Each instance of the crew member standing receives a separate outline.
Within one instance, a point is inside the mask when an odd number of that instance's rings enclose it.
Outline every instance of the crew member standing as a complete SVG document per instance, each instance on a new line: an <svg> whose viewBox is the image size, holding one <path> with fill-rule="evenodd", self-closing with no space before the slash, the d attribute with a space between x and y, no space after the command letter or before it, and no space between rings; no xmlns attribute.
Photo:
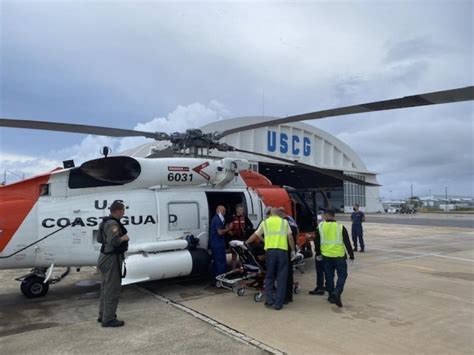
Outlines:
<svg viewBox="0 0 474 355"><path fill-rule="evenodd" d="M287 221L278 216L278 208L272 208L270 216L262 222L257 230L251 236L247 241L248 244L257 239L261 239L264 234L264 247L266 251L266 265L265 288L266 299L265 306L272 307L276 310L282 309L286 291L288 268L288 249L290 249L293 258L295 247L291 231ZM276 294L273 293L275 280L277 284L276 290Z"/></svg>
<svg viewBox="0 0 474 355"><path fill-rule="evenodd" d="M100 294L99 316L97 320L102 323L102 327L120 327L124 325L124 321L118 320L116 314L121 287L121 282L124 259L124 254L128 247L129 238L126 229L120 221L125 212L125 207L122 201L114 201L110 208L110 213L109 217L104 218L99 227L97 240L102 244L101 251L98 261L98 268L102 275Z"/></svg>
<svg viewBox="0 0 474 355"><path fill-rule="evenodd" d="M289 260L288 269L287 284L285 297L284 304L288 304L289 302L293 302L294 281L292 256L290 250L288 250L288 256ZM295 247L297 244L297 240L299 233L298 226L295 220L291 216L287 214L284 207L278 207L279 216L287 221L291 230Z"/></svg>
<svg viewBox="0 0 474 355"><path fill-rule="evenodd" d="M232 220L230 222L230 230L228 234L232 240L236 240L245 241L253 231L253 224L245 214L245 210L242 204L237 204L235 208L236 210L236 214L232 216ZM237 265L237 256L232 250L232 269L235 269Z"/></svg>
<svg viewBox="0 0 474 355"><path fill-rule="evenodd" d="M213 262L213 283L215 284L216 280L216 276L223 274L226 272L227 265L226 260L226 253L225 238L230 228L225 228L225 220L226 208L220 204L216 209L216 214L213 218L211 222L210 235L210 248L212 252Z"/></svg>
<svg viewBox="0 0 474 355"><path fill-rule="evenodd" d="M354 260L354 254L346 228L341 224L336 222L335 217L335 210L331 209L326 211L323 222L319 223L315 236L315 242L316 256L322 255L326 281L326 290L329 294L328 301L335 304L339 307L343 307L341 296L347 276L346 249L349 254L351 260ZM337 272L337 281L335 288L334 283L335 272Z"/></svg>
<svg viewBox="0 0 474 355"><path fill-rule="evenodd" d="M314 295L319 295L323 296L325 293L325 278L323 260L322 255L315 255L315 259L316 279L316 288L313 290L309 291L309 294ZM323 220L322 214L318 214L317 217L317 224L319 225ZM317 227L316 225L316 229L317 231Z"/></svg>
<svg viewBox="0 0 474 355"><path fill-rule="evenodd" d="M358 247L358 240L360 245L360 252L365 252L365 246L363 236L363 230L362 223L365 222L365 214L359 210L359 205L354 203L353 208L353 212L351 216L352 224L352 238L354 246L354 251L357 251Z"/></svg>

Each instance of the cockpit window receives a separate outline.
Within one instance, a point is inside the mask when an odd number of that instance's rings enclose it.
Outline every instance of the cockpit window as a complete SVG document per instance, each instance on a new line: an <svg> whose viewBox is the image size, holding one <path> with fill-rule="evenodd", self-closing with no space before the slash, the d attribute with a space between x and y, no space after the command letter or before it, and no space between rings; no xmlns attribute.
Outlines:
<svg viewBox="0 0 474 355"><path fill-rule="evenodd" d="M39 186L40 190L40 196L49 196L50 194L50 185L48 184L42 184Z"/></svg>

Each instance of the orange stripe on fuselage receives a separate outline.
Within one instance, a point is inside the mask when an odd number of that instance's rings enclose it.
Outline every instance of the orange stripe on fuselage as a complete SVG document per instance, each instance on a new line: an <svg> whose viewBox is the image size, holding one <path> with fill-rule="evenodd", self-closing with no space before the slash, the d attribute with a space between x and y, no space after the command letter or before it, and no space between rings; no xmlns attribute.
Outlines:
<svg viewBox="0 0 474 355"><path fill-rule="evenodd" d="M46 174L5 186L0 187L0 252L2 252L10 241L18 229L30 212L40 196L40 185L48 183L49 178L51 174Z"/></svg>

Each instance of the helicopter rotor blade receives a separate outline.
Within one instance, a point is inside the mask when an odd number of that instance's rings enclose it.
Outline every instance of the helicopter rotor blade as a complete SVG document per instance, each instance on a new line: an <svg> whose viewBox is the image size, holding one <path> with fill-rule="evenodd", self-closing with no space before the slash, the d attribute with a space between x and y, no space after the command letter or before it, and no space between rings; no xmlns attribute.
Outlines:
<svg viewBox="0 0 474 355"><path fill-rule="evenodd" d="M96 126L75 124L54 122L18 119L0 118L0 127L4 127L28 129L44 130L65 132L74 133L89 134L116 137L134 137L134 136L150 138L157 140L169 140L169 134L161 132L148 132L117 128Z"/></svg>
<svg viewBox="0 0 474 355"><path fill-rule="evenodd" d="M234 128L216 133L217 138L222 138L230 134L257 128L277 125L295 122L347 115L377 111L381 111L421 106L442 104L474 100L474 86L454 89L408 96L401 98L380 101L355 105L297 115L289 116L284 118L272 119Z"/></svg>
<svg viewBox="0 0 474 355"><path fill-rule="evenodd" d="M248 154L255 155L283 162L292 165L319 173L328 176L335 178L339 180L345 181L360 185L367 186L381 186L378 184L372 183L362 180L346 175L340 171L331 169L326 169L320 168L293 160L277 157L269 155L241 149L227 145L223 145L217 150L228 151L235 151Z"/></svg>

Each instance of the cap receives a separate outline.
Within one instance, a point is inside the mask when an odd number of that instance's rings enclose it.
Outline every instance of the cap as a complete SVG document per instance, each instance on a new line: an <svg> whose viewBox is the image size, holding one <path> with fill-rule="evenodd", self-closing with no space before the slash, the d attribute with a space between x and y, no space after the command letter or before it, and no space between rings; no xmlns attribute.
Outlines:
<svg viewBox="0 0 474 355"><path fill-rule="evenodd" d="M124 210L125 206L125 204L120 200L115 200L110 207L110 211L113 212L119 210Z"/></svg>

